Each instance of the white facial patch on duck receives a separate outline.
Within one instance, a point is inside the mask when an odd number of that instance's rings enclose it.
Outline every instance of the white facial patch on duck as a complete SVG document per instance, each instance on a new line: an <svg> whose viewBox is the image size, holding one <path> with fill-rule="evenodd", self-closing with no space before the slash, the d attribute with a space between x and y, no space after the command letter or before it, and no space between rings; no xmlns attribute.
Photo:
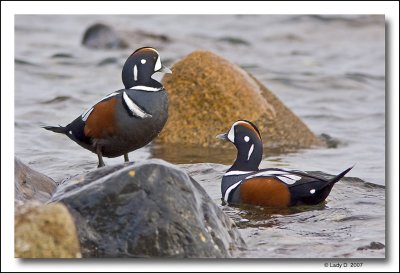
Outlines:
<svg viewBox="0 0 400 273"><path fill-rule="evenodd" d="M235 139L234 133L234 129L235 125L233 125L228 133L227 137L233 144L234 142L234 137Z"/></svg>
<svg viewBox="0 0 400 273"><path fill-rule="evenodd" d="M141 64L145 64L146 63L146 59L141 59Z"/></svg>
<svg viewBox="0 0 400 273"><path fill-rule="evenodd" d="M254 149L254 144L252 144L249 150L248 155L247 161L249 161L251 155Z"/></svg>
<svg viewBox="0 0 400 273"><path fill-rule="evenodd" d="M250 176L246 177L246 179L250 179L250 178L262 176L269 177L273 176L277 178L281 181L289 185L296 183L297 181L301 179L301 176L291 174L287 172L283 171L277 171L274 170L270 171L266 171L260 172Z"/></svg>
<svg viewBox="0 0 400 273"><path fill-rule="evenodd" d="M137 81L137 76L138 72L137 67L135 64L133 71L134 75L134 80Z"/></svg>
<svg viewBox="0 0 400 273"><path fill-rule="evenodd" d="M310 194L314 194L316 190L315 189L311 189L310 192Z"/></svg>
<svg viewBox="0 0 400 273"><path fill-rule="evenodd" d="M161 69L162 68L161 59L160 61L160 57L159 54L154 68L154 71L157 71Z"/></svg>
<svg viewBox="0 0 400 273"><path fill-rule="evenodd" d="M126 93L127 92L123 92L123 99L125 103L133 115L142 118L147 118L152 117L152 115L147 113L141 109L138 105L133 102Z"/></svg>
<svg viewBox="0 0 400 273"><path fill-rule="evenodd" d="M250 138L247 136L245 136L244 139L245 142L249 142Z"/></svg>
<svg viewBox="0 0 400 273"><path fill-rule="evenodd" d="M235 131L235 126L239 124L247 124L246 122L242 121L238 121L234 123L231 127L227 137L228 137L229 141L230 140L233 144L235 139L235 134L234 129ZM245 141L247 142L249 141L246 141L246 137L245 136Z"/></svg>

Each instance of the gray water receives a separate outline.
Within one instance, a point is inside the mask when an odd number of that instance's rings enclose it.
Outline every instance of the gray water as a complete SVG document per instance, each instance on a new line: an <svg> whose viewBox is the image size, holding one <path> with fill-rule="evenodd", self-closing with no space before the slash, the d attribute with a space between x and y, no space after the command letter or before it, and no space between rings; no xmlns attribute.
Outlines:
<svg viewBox="0 0 400 273"><path fill-rule="evenodd" d="M324 172L334 174L356 164L349 176L353 177L338 183L325 203L320 206L280 210L222 206L220 199L220 178L234 158L234 150L210 150L199 147L164 147L151 145L130 153L131 160L139 161L156 156L179 165L201 183L209 194L237 223L248 245L248 249L237 253L237 257L385 257L385 250L356 250L374 241L385 244L385 27L384 16L173 16L158 15L144 16L123 15L113 16L40 16L18 15L15 20L15 155L26 163L58 181L81 172L91 170L97 166L97 157L64 137L41 129L41 125L66 125L103 96L122 88L121 75L122 64L135 48L151 45L158 49L165 64L170 65L196 49L210 50L236 63L251 73L270 89L318 135L325 134L330 140L330 148L306 149L291 151L276 150L264 156L261 167L280 167ZM80 42L86 27L97 22L103 22L115 28L130 45L129 49L107 50L91 50L81 46ZM168 36L168 40L140 36L135 31ZM106 159L106 164L121 163L122 158Z"/></svg>

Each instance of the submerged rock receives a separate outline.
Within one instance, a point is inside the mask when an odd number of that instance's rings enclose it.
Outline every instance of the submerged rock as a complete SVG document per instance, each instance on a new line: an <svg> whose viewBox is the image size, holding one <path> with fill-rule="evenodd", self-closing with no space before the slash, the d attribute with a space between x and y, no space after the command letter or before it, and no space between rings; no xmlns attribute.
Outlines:
<svg viewBox="0 0 400 273"><path fill-rule="evenodd" d="M363 247L358 247L357 250L375 250L384 249L385 247L385 245L379 242L371 242L370 245L362 246Z"/></svg>
<svg viewBox="0 0 400 273"><path fill-rule="evenodd" d="M15 215L15 258L77 258L81 257L79 243L74 223L72 218L67 209L64 205L57 203L47 205L43 205L38 202L34 201L25 204L16 208Z"/></svg>
<svg viewBox="0 0 400 273"><path fill-rule="evenodd" d="M172 39L168 36L164 34L151 32L137 29L131 30L122 30L116 31L111 27L105 24L97 23L89 27L88 27L83 36L82 41L82 45L94 49L121 49L131 47L132 49L150 45L155 48L162 48L167 43L171 43ZM124 39L120 38L123 37Z"/></svg>
<svg viewBox="0 0 400 273"><path fill-rule="evenodd" d="M32 169L28 166L23 163L15 157L14 161L15 167L15 174L14 180L15 188L15 205L20 205L29 200L35 200L43 203L50 199L51 195L56 189L56 185L55 181L48 177Z"/></svg>
<svg viewBox="0 0 400 273"><path fill-rule="evenodd" d="M121 39L115 30L109 26L101 23L96 23L88 28L85 32L82 40L82 44L87 47L91 48L100 49L110 49L125 48L127 47L127 43Z"/></svg>
<svg viewBox="0 0 400 273"><path fill-rule="evenodd" d="M104 167L84 175L75 177L59 186L51 201L63 202L70 210L76 222L84 257L230 257L235 249L244 245L243 241L232 220L222 212L198 183L185 173L172 165L161 160L152 160L130 166L122 165Z"/></svg>
<svg viewBox="0 0 400 273"><path fill-rule="evenodd" d="M164 76L163 83L169 95L169 118L165 127L155 142L165 144L192 144L213 147L223 145L220 141L216 140L215 135L227 131L232 123L239 119L245 119L253 122L258 126L265 141L266 147L281 146L298 148L316 145L321 145L321 142L295 114L291 111L268 89L252 76L238 66L219 56L207 51L197 51L190 54L173 66L173 74Z"/></svg>

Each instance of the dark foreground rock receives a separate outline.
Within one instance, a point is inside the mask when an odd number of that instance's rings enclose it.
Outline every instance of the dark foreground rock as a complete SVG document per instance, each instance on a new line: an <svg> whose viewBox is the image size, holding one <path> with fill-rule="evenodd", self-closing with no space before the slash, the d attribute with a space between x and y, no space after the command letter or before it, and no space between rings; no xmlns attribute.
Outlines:
<svg viewBox="0 0 400 273"><path fill-rule="evenodd" d="M51 195L56 189L56 185L55 181L48 177L32 169L20 161L19 159L15 158L15 175L14 179L15 191L15 205L21 205L27 201L31 200L35 200L43 203L50 199Z"/></svg>
<svg viewBox="0 0 400 273"><path fill-rule="evenodd" d="M323 144L295 114L289 109L267 88L240 67L213 53L206 51L195 51L173 65L173 73L164 77L163 82L169 96L169 117L165 127L155 142L163 144L179 144L200 145L204 147L212 147L224 145L221 141L216 140L215 136L228 130L232 123L240 119L246 119L255 123L260 130L266 147L272 147L281 146L295 148L302 148Z"/></svg>
<svg viewBox="0 0 400 273"><path fill-rule="evenodd" d="M44 205L36 201L31 201L15 209L15 258L77 258L81 257L79 243L74 223L72 218L66 207L62 204L57 203Z"/></svg>
<svg viewBox="0 0 400 273"><path fill-rule="evenodd" d="M172 165L161 160L151 160L146 162L129 166L123 165L104 167L84 175L76 177L60 185L50 202L62 202L69 208L75 220L80 239L83 257L215 257L230 257L237 248L243 247L244 243L232 220L221 211L199 184L185 173Z"/></svg>

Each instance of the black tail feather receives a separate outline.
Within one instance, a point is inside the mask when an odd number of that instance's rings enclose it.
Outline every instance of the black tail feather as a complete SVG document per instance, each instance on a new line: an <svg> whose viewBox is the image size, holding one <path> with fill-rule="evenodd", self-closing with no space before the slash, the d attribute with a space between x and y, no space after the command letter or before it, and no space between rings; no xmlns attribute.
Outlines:
<svg viewBox="0 0 400 273"><path fill-rule="evenodd" d="M59 133L66 134L67 132L67 128L62 126L57 126L59 127L53 126L42 126L42 128L43 128L50 131L57 133Z"/></svg>
<svg viewBox="0 0 400 273"><path fill-rule="evenodd" d="M330 178L329 184L333 184L337 182L343 178L354 166L352 166L331 179Z"/></svg>

